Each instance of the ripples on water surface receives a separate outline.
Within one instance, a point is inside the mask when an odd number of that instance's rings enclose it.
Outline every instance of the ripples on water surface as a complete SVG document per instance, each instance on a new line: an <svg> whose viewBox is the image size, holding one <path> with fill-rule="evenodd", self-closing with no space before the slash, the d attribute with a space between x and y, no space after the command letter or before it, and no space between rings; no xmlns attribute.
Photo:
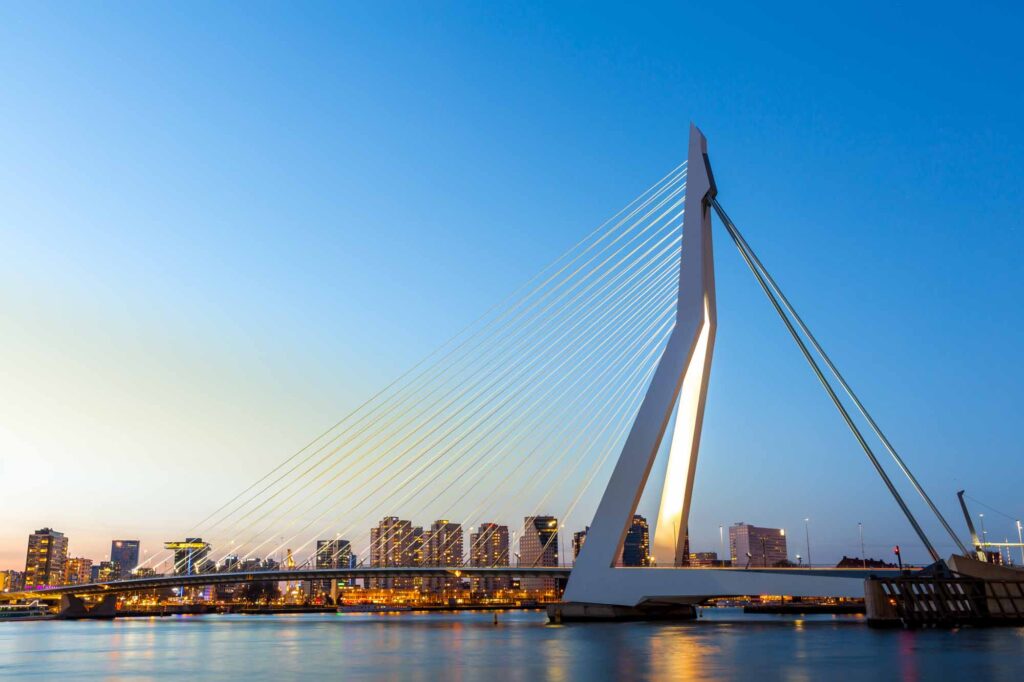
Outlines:
<svg viewBox="0 0 1024 682"><path fill-rule="evenodd" d="M824 616L798 620L786 617L746 616L734 609L713 609L700 622L679 624L640 623L547 625L545 615L538 612L502 612L496 627L491 613L433 613L182 617L65 622L0 623L0 677L23 679L120 679L285 680L289 679L532 680L668 679L821 680L873 678L877 680L1023 680L1024 671L1024 629L902 632L870 630L856 619Z"/></svg>

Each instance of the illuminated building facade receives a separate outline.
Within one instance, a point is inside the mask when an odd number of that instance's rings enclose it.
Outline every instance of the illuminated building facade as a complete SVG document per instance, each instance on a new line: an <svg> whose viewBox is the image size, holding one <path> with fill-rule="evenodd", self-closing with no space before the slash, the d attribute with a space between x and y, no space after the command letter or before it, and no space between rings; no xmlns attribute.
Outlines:
<svg viewBox="0 0 1024 682"><path fill-rule="evenodd" d="M350 567L352 554L351 544L348 540L340 539L317 541L315 559L315 568L320 569L341 569ZM331 593L331 581L315 581L313 587L314 591L323 594ZM336 581L341 584L348 584L348 581Z"/></svg>
<svg viewBox="0 0 1024 682"><path fill-rule="evenodd" d="M523 534L520 540L520 567L557 567L559 562L559 546L558 521L554 516L531 516L525 518ZM521 583L524 590L550 590L555 588L555 580L550 577L530 577L522 577Z"/></svg>
<svg viewBox="0 0 1024 682"><path fill-rule="evenodd" d="M717 552L697 552L689 554L689 563L690 567L701 568L713 567L722 565L722 562L719 561Z"/></svg>
<svg viewBox="0 0 1024 682"><path fill-rule="evenodd" d="M392 516L384 517L370 532L370 564L372 568L403 567L411 567L421 565L423 553L423 528L413 527L411 521ZM414 578L404 577L387 577L370 579L371 586L387 589L409 589L415 585Z"/></svg>
<svg viewBox="0 0 1024 682"><path fill-rule="evenodd" d="M784 565L788 560L787 543L784 529L752 526L742 522L730 526L729 533L730 553L733 565L741 567L747 566L749 561L749 567L770 567L778 565Z"/></svg>
<svg viewBox="0 0 1024 682"><path fill-rule="evenodd" d="M641 515L634 515L623 545L622 558L622 565L629 567L642 567L651 565L650 546L650 535L648 521Z"/></svg>
<svg viewBox="0 0 1024 682"><path fill-rule="evenodd" d="M507 526L488 522L479 524L476 532L471 534L470 547L470 565L476 567L505 567L509 566L510 547L509 542L509 530ZM473 577L471 583L474 592L491 595L498 591L510 589L512 581L507 577Z"/></svg>
<svg viewBox="0 0 1024 682"><path fill-rule="evenodd" d="M113 540L111 544L110 560L118 565L121 577L128 577L135 569L139 563L140 540Z"/></svg>
<svg viewBox="0 0 1024 682"><path fill-rule="evenodd" d="M91 579L92 560L87 558L76 557L74 558L68 558L65 565L65 570L64 583L71 585L88 583Z"/></svg>
<svg viewBox="0 0 1024 682"><path fill-rule="evenodd" d="M463 564L464 548L464 538L461 524L451 522L446 519L435 521L427 532L423 533L421 566L459 566ZM439 591L457 588L460 584L461 580L453 576L429 577L426 587L435 591Z"/></svg>
<svg viewBox="0 0 1024 682"><path fill-rule="evenodd" d="M30 535L28 541L24 585L26 589L43 586L57 586L63 582L65 575L65 567L67 555L68 538L61 533L48 528L43 528Z"/></svg>
<svg viewBox="0 0 1024 682"><path fill-rule="evenodd" d="M208 557L211 547L200 538L187 538L182 541L165 542L165 548L174 551L174 574L179 575L189 575L208 572L213 569L212 563Z"/></svg>

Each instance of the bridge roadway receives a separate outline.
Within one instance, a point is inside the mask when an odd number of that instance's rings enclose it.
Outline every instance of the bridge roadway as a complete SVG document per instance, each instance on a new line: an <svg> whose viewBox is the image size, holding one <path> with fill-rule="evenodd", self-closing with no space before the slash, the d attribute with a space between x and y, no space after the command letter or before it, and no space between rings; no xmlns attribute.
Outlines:
<svg viewBox="0 0 1024 682"><path fill-rule="evenodd" d="M349 580L366 578L455 576L460 577L550 577L567 579L573 570L569 567L497 567L489 568L461 567L393 567L338 569L288 569L248 572L219 572L188 575L165 575L128 579L109 582L59 586L28 591L0 594L0 599L11 599L58 596L65 594L84 595L123 593L173 587L194 587L235 584L259 581ZM824 568L673 568L618 568L623 571L681 571L704 576L743 573L750 577L782 574L790 577L864 579L870 575L882 577L897 577L899 573L898 569ZM743 596L738 594L708 594L705 598Z"/></svg>

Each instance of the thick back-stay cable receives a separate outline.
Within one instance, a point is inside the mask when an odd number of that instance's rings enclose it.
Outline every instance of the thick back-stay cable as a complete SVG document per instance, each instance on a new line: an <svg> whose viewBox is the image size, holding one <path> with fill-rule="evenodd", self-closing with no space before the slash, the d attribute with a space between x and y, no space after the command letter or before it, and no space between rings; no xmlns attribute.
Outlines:
<svg viewBox="0 0 1024 682"><path fill-rule="evenodd" d="M716 199L711 201L717 214L739 250L742 257L785 325L818 379L870 461L933 559L938 562L940 556L930 541L882 466L807 347L802 338L772 290L765 277L755 264L753 258L739 232Z"/></svg>
<svg viewBox="0 0 1024 682"><path fill-rule="evenodd" d="M967 549L928 495L894 447L830 358L806 324L740 232L736 229L736 234L743 248L750 256L754 264L764 277L769 285L802 332L862 415L876 436L882 443L917 492L925 502L964 555L970 555ZM716 201L716 212L721 210ZM724 214L722 210L720 217Z"/></svg>

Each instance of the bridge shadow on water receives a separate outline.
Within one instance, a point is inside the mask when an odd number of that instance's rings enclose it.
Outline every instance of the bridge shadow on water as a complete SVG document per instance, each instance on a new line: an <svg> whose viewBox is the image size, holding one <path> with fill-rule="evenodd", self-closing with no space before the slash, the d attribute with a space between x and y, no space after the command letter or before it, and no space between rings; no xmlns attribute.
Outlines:
<svg viewBox="0 0 1024 682"><path fill-rule="evenodd" d="M686 679L691 680L752 679L760 680L863 679L870 674L880 679L1016 679L1024 659L1024 631L1008 629L910 632L870 630L854 617L821 616L802 619L778 616L745 616L737 609L714 609L699 621L683 623L577 624L550 625L541 611L500 612L495 625L492 612L362 614L240 615L125 619L110 621L50 621L0 625L0 678L35 679L126 679L281 680L285 679L520 680Z"/></svg>

